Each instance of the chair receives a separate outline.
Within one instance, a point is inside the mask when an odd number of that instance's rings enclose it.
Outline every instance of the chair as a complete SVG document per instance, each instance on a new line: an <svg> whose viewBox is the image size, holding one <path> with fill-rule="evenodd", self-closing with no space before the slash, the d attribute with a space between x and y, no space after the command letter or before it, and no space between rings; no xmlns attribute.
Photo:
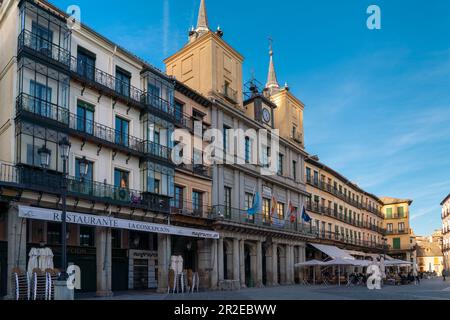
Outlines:
<svg viewBox="0 0 450 320"><path fill-rule="evenodd" d="M58 277L59 271L60 270L54 269L46 269L45 274L46 272L47 282L47 286L48 290L47 293L46 300L54 300L54 284Z"/></svg>
<svg viewBox="0 0 450 320"><path fill-rule="evenodd" d="M27 273L22 270L18 268L14 268L12 271L12 282L13 292L15 300L29 300L30 298L30 286L28 273Z"/></svg>
<svg viewBox="0 0 450 320"><path fill-rule="evenodd" d="M48 287L49 284L47 278L47 274L41 270L37 268L36 267L33 271L31 279L31 299L34 300L45 300L47 299Z"/></svg>
<svg viewBox="0 0 450 320"><path fill-rule="evenodd" d="M198 272L194 272L193 275L192 287L191 292L193 293L196 288L197 293L199 290L199 276Z"/></svg>

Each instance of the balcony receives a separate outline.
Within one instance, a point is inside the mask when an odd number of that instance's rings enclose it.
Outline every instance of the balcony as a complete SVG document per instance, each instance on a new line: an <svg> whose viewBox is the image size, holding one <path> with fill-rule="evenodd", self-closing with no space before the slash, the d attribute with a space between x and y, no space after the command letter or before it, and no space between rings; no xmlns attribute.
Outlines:
<svg viewBox="0 0 450 320"><path fill-rule="evenodd" d="M17 115L34 120L38 120L50 125L52 125L70 134L78 137L83 140L90 140L98 144L104 145L115 150L117 149L130 154L141 157L145 155L149 148L144 148L144 142L143 140L116 130L93 121L80 117L57 105L23 93L18 96L16 101Z"/></svg>
<svg viewBox="0 0 450 320"><path fill-rule="evenodd" d="M230 87L229 85L223 85L220 93L228 100L233 103L237 103L238 101L238 92Z"/></svg>
<svg viewBox="0 0 450 320"><path fill-rule="evenodd" d="M29 51L46 61L50 62L55 63L61 67L69 69L71 58L70 52L66 49L60 46L55 44L40 36L27 30L22 30L18 38L18 52L24 52Z"/></svg>
<svg viewBox="0 0 450 320"><path fill-rule="evenodd" d="M350 237L340 234L334 232L330 232L321 230L317 234L317 238L323 240L330 240L338 242L345 244L357 246L361 247L378 249L382 250L384 248L383 244L380 244L373 241L368 241L354 238Z"/></svg>
<svg viewBox="0 0 450 320"><path fill-rule="evenodd" d="M70 58L70 68L72 75L72 77L80 82L84 85L98 90L102 93L121 101L126 104L131 104L136 107L143 109L144 107L143 102L144 92L128 83L121 80L99 69L92 65L86 64L82 61L72 56Z"/></svg>
<svg viewBox="0 0 450 320"><path fill-rule="evenodd" d="M124 188L117 187L109 184L72 177L67 177L67 192L68 196L84 199L97 202L103 202L120 206L125 206L162 213L170 213L170 197ZM16 166L5 164L0 164L0 185L8 187L13 187L24 190L30 190L38 192L45 192L58 195L61 194L61 188L63 185L63 177L61 173L49 172L45 172L39 169L21 166Z"/></svg>
<svg viewBox="0 0 450 320"><path fill-rule="evenodd" d="M212 178L212 171L210 166L207 166L199 164L181 164L177 166L177 169L193 174L202 176L206 178Z"/></svg>
<svg viewBox="0 0 450 320"><path fill-rule="evenodd" d="M223 205L216 205L218 206L213 206L209 218L218 221L224 221L237 223L249 227L258 227L270 230L274 230L298 233L299 235L311 237L315 235L315 229L301 223L291 223L289 220L285 221L272 218L272 222L270 217L260 214L252 215L248 215L247 211L233 208L230 208Z"/></svg>
<svg viewBox="0 0 450 320"><path fill-rule="evenodd" d="M195 203L187 201L175 201L175 199L172 199L171 209L171 213L174 214L189 216L198 217L207 217L211 212L211 208L208 204L202 203Z"/></svg>
<svg viewBox="0 0 450 320"><path fill-rule="evenodd" d="M408 229L386 229L385 232L386 235L398 235L409 234L410 232L410 230Z"/></svg>

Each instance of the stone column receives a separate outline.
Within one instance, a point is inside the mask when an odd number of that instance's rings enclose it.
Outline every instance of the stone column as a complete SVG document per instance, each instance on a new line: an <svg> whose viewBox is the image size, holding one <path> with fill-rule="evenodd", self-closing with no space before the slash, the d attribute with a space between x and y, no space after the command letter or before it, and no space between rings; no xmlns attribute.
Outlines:
<svg viewBox="0 0 450 320"><path fill-rule="evenodd" d="M240 278L240 282L241 288L245 288L246 286L245 267L245 240L240 240L239 245L239 260Z"/></svg>
<svg viewBox="0 0 450 320"><path fill-rule="evenodd" d="M95 231L96 255L97 283L97 290L96 295L100 297L107 297L113 295L112 288L112 267L111 228L105 228L97 227ZM83 270L81 270L81 276L83 276ZM127 274L122 276L127 277Z"/></svg>
<svg viewBox="0 0 450 320"><path fill-rule="evenodd" d="M262 287L263 285L262 278L263 280L262 259L262 243L261 241L257 241L256 246L256 262L255 264L256 272L255 287Z"/></svg>
<svg viewBox="0 0 450 320"><path fill-rule="evenodd" d="M298 263L305 262L306 259L305 258L306 255L305 248L304 246L299 246L298 249ZM301 282L304 279L303 272L304 269L302 268L298 268L299 278Z"/></svg>
<svg viewBox="0 0 450 320"><path fill-rule="evenodd" d="M12 269L17 267L26 272L26 254L27 256L26 247L26 242L27 226L26 219L19 218L17 208L10 208L7 215L7 235L8 245L7 266L7 299L13 299L14 295L13 290L11 279L12 275Z"/></svg>
<svg viewBox="0 0 450 320"><path fill-rule="evenodd" d="M218 279L219 283L224 280L224 253L223 246L224 248L223 238L219 238L218 241L218 250L217 254L218 268Z"/></svg>
<svg viewBox="0 0 450 320"><path fill-rule="evenodd" d="M170 265L171 251L171 236L164 234L158 234L158 287L157 291L160 293L164 293L167 292L168 286L168 273Z"/></svg>
<svg viewBox="0 0 450 320"><path fill-rule="evenodd" d="M218 276L219 271L218 250L218 242L220 241L213 239L215 240L210 240L212 241L211 250L211 265L212 272L210 277L211 283L211 289L213 290L217 290L218 286L218 282L219 274Z"/></svg>
<svg viewBox="0 0 450 320"><path fill-rule="evenodd" d="M239 254L239 240L235 238L233 240L233 250L232 254L233 260L233 280L239 281L240 279L240 275Z"/></svg>
<svg viewBox="0 0 450 320"><path fill-rule="evenodd" d="M272 280L271 278L272 286L276 286L279 284L278 281L278 245L275 243L273 243L272 246Z"/></svg>

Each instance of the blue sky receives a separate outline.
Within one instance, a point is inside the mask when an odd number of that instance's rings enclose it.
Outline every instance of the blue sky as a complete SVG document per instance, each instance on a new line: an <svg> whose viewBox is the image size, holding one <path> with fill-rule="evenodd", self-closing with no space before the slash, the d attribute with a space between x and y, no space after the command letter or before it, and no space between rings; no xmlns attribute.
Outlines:
<svg viewBox="0 0 450 320"><path fill-rule="evenodd" d="M411 221L416 234L427 234L440 227L440 203L450 190L450 1L354 0L285 0L281 3L270 0L206 0L210 27L214 29L219 25L225 33L224 39L245 56L244 77L249 80L252 70L262 83L266 80L268 59L268 35L274 39L275 61L280 84L288 83L291 89L305 104L305 136L307 150L371 193L413 199ZM199 0L129 0L125 6L123 1L51 0L55 5L63 9L72 4L80 5L83 22L163 70L162 60L186 44L188 28L196 22ZM366 26L366 8L372 4L380 5L382 15L382 30L369 31Z"/></svg>

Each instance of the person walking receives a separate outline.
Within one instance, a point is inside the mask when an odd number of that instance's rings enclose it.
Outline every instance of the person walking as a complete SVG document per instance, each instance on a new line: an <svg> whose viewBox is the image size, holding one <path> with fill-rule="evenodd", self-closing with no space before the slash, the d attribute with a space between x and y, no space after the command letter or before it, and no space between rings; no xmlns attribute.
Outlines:
<svg viewBox="0 0 450 320"><path fill-rule="evenodd" d="M442 271L443 281L445 282L446 281L447 271L445 270Z"/></svg>

